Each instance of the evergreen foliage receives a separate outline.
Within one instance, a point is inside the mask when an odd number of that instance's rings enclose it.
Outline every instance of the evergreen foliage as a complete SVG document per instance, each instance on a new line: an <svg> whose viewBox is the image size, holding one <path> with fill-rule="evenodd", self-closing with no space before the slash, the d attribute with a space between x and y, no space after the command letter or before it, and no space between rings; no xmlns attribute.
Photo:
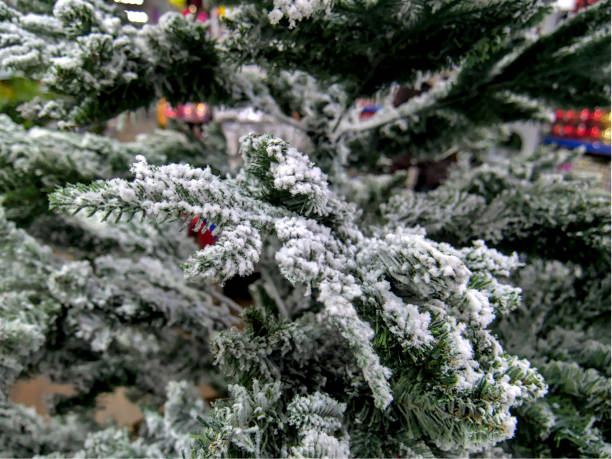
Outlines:
<svg viewBox="0 0 612 459"><path fill-rule="evenodd" d="M528 358L537 366L549 385L549 394L546 398L521 407L517 413L520 422L526 427L518 430L517 438L507 445L516 455L567 456L601 457L609 455L610 425L610 276L609 269L599 272L592 267L582 267L573 263L536 259L521 272L517 282L523 290L524 305L514 314L505 318L498 325L499 332L508 349Z"/></svg>
<svg viewBox="0 0 612 459"><path fill-rule="evenodd" d="M88 183L96 179L124 176L137 155L144 155L154 163L189 161L194 164L200 164L202 160L199 156L205 151L208 163L221 169L227 169L226 161L221 151L208 148L198 141L175 132L161 131L133 143L123 143L101 136L63 132L36 127L27 130L4 115L0 115L0 135L3 140L0 150L0 191L3 195L3 204L10 219L22 222L29 222L35 217L48 212L48 201L46 195L59 185L72 182Z"/></svg>
<svg viewBox="0 0 612 459"><path fill-rule="evenodd" d="M507 350L528 359L536 366L548 384L548 396L523 405L516 412L519 421L516 438L504 444L506 450L519 457L542 456L599 457L609 455L610 429L610 345L610 196L592 184L588 178L572 173L560 174L558 167L572 158L572 154L544 149L533 155L503 159L471 168L467 162L456 169L441 187L429 193L408 192L394 196L382 207L382 215L391 222L423 226L431 238L457 244L480 237L503 251L510 247L521 251L525 264L513 281L522 290L522 302L514 304L518 309L498 320L494 328Z"/></svg>
<svg viewBox="0 0 612 459"><path fill-rule="evenodd" d="M150 103L157 97L165 96L171 103L181 102L190 97L201 99L217 93L222 96L226 91L216 80L214 72L217 67L218 57L213 41L206 36L206 25L185 19L179 15L165 15L159 25L140 29L124 23L100 0L64 0L56 2L51 15L23 14L4 3L0 4L0 35L2 42L0 66L7 71L24 72L43 81L53 93L64 97L51 101L34 100L22 108L30 117L56 119L64 126L89 124Z"/></svg>
<svg viewBox="0 0 612 459"><path fill-rule="evenodd" d="M556 168L573 159L569 152L557 152L541 149L533 154L503 158L473 167L467 161L455 169L441 187L429 193L404 192L395 194L381 207L384 218L391 223L424 227L430 237L454 244L465 244L472 240L482 239L499 248L516 250L528 254L585 264L592 264L606 271L610 263L610 225L609 194L590 183L589 178L573 174L560 174Z"/></svg>
<svg viewBox="0 0 612 459"><path fill-rule="evenodd" d="M0 115L0 454L4 456L99 457L285 457L610 456L610 198L593 180L559 168L576 155L551 149L506 157L498 147L504 122L547 119L551 106L604 105L609 101L610 1L602 1L567 19L553 33L537 34L534 29L551 8L541 1L257 0L244 2L222 22L229 32L216 40L209 33L210 24L169 13L156 25L132 26L103 0L48 0L30 9L27 1L0 1L0 70L38 79L57 98L32 100L20 106L21 115L53 126L25 128ZM171 103L204 100L231 108L252 107L308 138L299 148L269 134L244 136L240 142L241 165L230 169L219 129L200 139L174 131L157 132L125 144L85 130L124 111L144 107L163 95ZM458 155L459 161L440 188L426 193L407 189L406 171L388 172L392 159L409 152L414 161ZM76 393L49 400L50 421L9 399L9 389L18 379L40 374L73 385ZM94 418L96 396L122 386L143 409L144 420L132 435L112 425L99 425ZM232 283L249 275L252 304L242 307L229 297ZM371 96L381 107L373 117L363 120L356 99ZM217 388L220 398L210 408L194 386L207 383ZM198 246L188 235L207 231L214 236L214 244ZM394 101L398 85L412 88L408 100Z"/></svg>

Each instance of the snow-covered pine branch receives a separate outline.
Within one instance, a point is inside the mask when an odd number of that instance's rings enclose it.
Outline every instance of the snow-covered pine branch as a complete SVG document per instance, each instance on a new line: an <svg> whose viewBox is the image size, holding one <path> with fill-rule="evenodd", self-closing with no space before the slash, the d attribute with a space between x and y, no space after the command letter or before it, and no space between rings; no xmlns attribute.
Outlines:
<svg viewBox="0 0 612 459"><path fill-rule="evenodd" d="M36 128L26 131L0 118L0 349L0 454L11 456L50 455L156 457L181 456L252 456L464 457L477 453L484 456L602 456L609 451L610 425L610 275L609 200L584 179L556 170L565 153L492 161L507 120L541 119L544 106L608 106L610 1L603 0L564 20L553 33L534 33L551 2L536 0L457 1L453 0L248 0L219 20L227 33L213 40L214 21L204 23L176 14L163 15L157 25L132 26L105 0L0 1L0 70L41 81L46 95L18 107L22 116L80 129L164 97L173 105L197 98L229 110L248 107L262 112L262 118L300 132L300 150L271 136L246 136L242 149L245 165L238 174L226 175L223 140L209 134L202 142L159 133L126 145L92 136ZM50 400L51 422L8 400L7 389L16 379L40 373L74 386L75 394ZM99 394L127 385L131 397L150 406L136 433L96 424L92 408ZM427 194L404 191L412 172L391 173L389 169L456 152L461 163L438 190ZM255 304L243 309L218 290L218 282L228 291L245 274ZM209 412L191 384L212 383L222 397ZM217 237L201 250L183 233L181 222L193 232L208 229ZM49 215L46 192L57 210L81 213ZM461 162L463 153L472 153L471 164Z"/></svg>
<svg viewBox="0 0 612 459"><path fill-rule="evenodd" d="M472 396L472 403L494 404L496 416L487 420L495 426L485 441L473 443L466 438L464 448L482 446L511 435L513 419L508 410L517 400L542 394L543 385L536 373L528 370L517 379L509 376L518 365L528 368L502 353L500 345L486 329L496 315L495 304L516 304L517 290L497 284L496 275L507 274L510 266L501 255L482 246L460 252L447 245L429 241L420 234L398 228L384 235L365 237L352 217L351 206L333 193L324 175L309 159L287 144L269 136L248 136L243 139L244 170L235 178L218 178L207 169L195 169L185 165L149 166L142 160L132 168L136 178L130 182L120 179L83 186L70 186L55 193L51 200L56 209L100 212L107 216L141 214L149 218L176 219L182 215L201 215L221 228L217 244L200 250L188 263L187 274L201 273L208 279L223 279L252 272L261 254L261 237L273 236L282 243L275 257L281 272L290 282L313 288L323 308L320 314L331 319L347 342L373 394L376 406L382 410L393 401L390 382L401 377L402 371L395 360L385 357L385 367L372 344L380 334L388 333L418 361L424 361L443 348L445 374L453 390ZM474 392L481 383L497 387L486 402L473 400ZM470 282L472 273L465 264L464 257L475 270L477 281ZM479 429L479 422L465 429ZM382 329L378 317L386 324Z"/></svg>
<svg viewBox="0 0 612 459"><path fill-rule="evenodd" d="M63 126L86 125L96 121L105 120L126 110L132 110L149 104L157 97L166 97L171 103L178 103L189 97L200 99L226 95L226 84L218 81L219 57L213 41L207 34L207 26L199 22L190 21L177 13L164 15L159 24L138 29L131 25L123 24L119 17L107 9L97 8L96 0L62 0L56 2L51 14L25 14L0 3L0 70L8 72L22 72L41 81L54 93L65 97L49 101L35 100L23 106L24 113L30 117L57 119Z"/></svg>
<svg viewBox="0 0 612 459"><path fill-rule="evenodd" d="M89 133L81 134L60 131L39 127L27 129L11 120L8 116L0 114L0 193L4 195L3 204L9 218L21 222L29 222L39 215L48 213L48 201L46 193L53 191L57 186L70 182L88 183L97 179L126 176L130 165L138 155L143 155L153 164L187 161L194 165L206 163L220 170L227 169L226 155L205 146L197 140L175 131L158 131L134 142L123 143L106 137Z"/></svg>
<svg viewBox="0 0 612 459"><path fill-rule="evenodd" d="M57 373L57 359L72 361L72 366L61 373L61 378L77 381L75 398L94 398L105 386L99 384L111 366L122 375L118 378L128 380L132 371L137 373L140 390L155 393L168 382L169 374L160 374L159 365L174 369L171 374L192 378L206 374L206 362L210 360L207 338L213 331L226 328L237 322L226 304L204 291L185 284L182 274L176 265L165 265L157 259L143 257L139 259L99 257L92 261L75 261L67 262L0 215L0 230L3 236L0 246L2 281L0 285L2 312L0 327L3 338L0 348L0 386L3 398L17 376L24 370ZM185 369L175 357L177 352L185 353L188 348L201 364ZM43 353L39 351L52 343L55 352ZM71 405L57 399L55 408L61 413L63 404ZM179 326L186 334L176 333Z"/></svg>
<svg viewBox="0 0 612 459"><path fill-rule="evenodd" d="M556 257L577 261L588 258L592 262L609 263L610 238L609 195L589 184L589 178L569 173L562 173L555 169L570 159L569 153L540 149L534 154L493 161L474 168L465 167L455 170L441 187L430 193L403 192L392 197L380 207L389 223L423 227L431 238L464 245L472 240L481 239L494 246L511 245L521 252L551 253Z"/></svg>

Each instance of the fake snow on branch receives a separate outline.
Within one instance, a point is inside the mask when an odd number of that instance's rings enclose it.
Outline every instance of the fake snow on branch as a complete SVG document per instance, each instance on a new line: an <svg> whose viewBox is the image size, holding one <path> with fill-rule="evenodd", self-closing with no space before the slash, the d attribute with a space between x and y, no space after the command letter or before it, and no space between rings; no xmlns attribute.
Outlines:
<svg viewBox="0 0 612 459"><path fill-rule="evenodd" d="M507 438L513 419L508 411L520 395L539 392L542 383L531 369L520 379L510 380L506 374L515 367L487 328L497 313L516 305L519 291L497 280L497 275L505 275L516 263L480 243L463 251L429 240L417 231L399 227L376 228L372 237L366 237L357 225L355 208L332 190L325 175L306 156L281 140L268 136L249 135L242 139L243 169L236 177L217 178L211 171L178 164L159 167L148 165L142 157L132 168L135 178L130 182L118 179L95 183L89 186L73 185L57 191L50 200L54 208L72 211L84 210L118 218L139 215L155 219L176 219L185 215L199 215L218 224L222 230L215 243L195 253L186 264L185 270L189 277L222 282L234 276L251 274L256 268L262 253L264 236L271 236L281 243L274 257L281 274L294 285L314 290L322 307L319 313L332 321L348 344L379 409L389 408L394 398L391 387L397 362L390 360L384 365L372 342L382 333L392 335L400 347L417 361L426 360L439 349L445 349L443 368L454 390L468 398L485 382L497 388L494 400L480 403L495 405L495 439ZM522 390L523 380L536 380L532 392Z"/></svg>
<svg viewBox="0 0 612 459"><path fill-rule="evenodd" d="M271 24L278 24L284 16L289 20L289 28L294 28L297 22L310 17L321 11L329 12L332 1L330 0L274 0L274 9L269 12L268 17Z"/></svg>

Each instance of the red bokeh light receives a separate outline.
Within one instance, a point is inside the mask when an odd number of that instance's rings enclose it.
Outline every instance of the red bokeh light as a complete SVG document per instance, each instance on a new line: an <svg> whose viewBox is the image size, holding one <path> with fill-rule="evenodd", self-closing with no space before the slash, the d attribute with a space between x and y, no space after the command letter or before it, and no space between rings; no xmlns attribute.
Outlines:
<svg viewBox="0 0 612 459"><path fill-rule="evenodd" d="M598 109L592 112L592 120L595 121L600 121L602 117L602 111L599 109Z"/></svg>
<svg viewBox="0 0 612 459"><path fill-rule="evenodd" d="M588 120L590 116L590 113L588 109L584 109L580 111L580 119L584 121Z"/></svg>

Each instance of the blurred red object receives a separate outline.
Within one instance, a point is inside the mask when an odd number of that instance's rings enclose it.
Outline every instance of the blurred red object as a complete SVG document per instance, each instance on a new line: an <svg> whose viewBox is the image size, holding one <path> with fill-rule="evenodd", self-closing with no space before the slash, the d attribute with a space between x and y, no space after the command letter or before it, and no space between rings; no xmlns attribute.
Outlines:
<svg viewBox="0 0 612 459"><path fill-rule="evenodd" d="M202 102L197 103L189 103L175 107L172 107L168 105L165 108L164 113L167 118L174 118L183 120L189 123L207 123L211 121L212 117L212 111L210 106Z"/></svg>
<svg viewBox="0 0 612 459"><path fill-rule="evenodd" d="M206 246L215 244L215 238L212 234L210 230L206 230L205 232L198 233L197 236L197 241L200 248L204 248Z"/></svg>
<svg viewBox="0 0 612 459"><path fill-rule="evenodd" d="M575 6L573 12L575 13L582 9L586 7L594 4L598 2L600 0L576 0Z"/></svg>
<svg viewBox="0 0 612 459"><path fill-rule="evenodd" d="M596 110L592 112L592 120L597 122L601 120L602 116L602 110L598 109L596 109Z"/></svg>
<svg viewBox="0 0 612 459"><path fill-rule="evenodd" d="M582 121L586 121L589 119L590 115L590 113L588 109L584 109L580 111L580 118Z"/></svg>
<svg viewBox="0 0 612 459"><path fill-rule="evenodd" d="M212 233L210 228L214 228L214 225L212 225L208 228L206 228L206 222L207 223L205 219L202 219L200 224L200 217L193 217L190 222L188 226L188 236L194 237L200 248L203 248L208 245L215 245L215 237Z"/></svg>

